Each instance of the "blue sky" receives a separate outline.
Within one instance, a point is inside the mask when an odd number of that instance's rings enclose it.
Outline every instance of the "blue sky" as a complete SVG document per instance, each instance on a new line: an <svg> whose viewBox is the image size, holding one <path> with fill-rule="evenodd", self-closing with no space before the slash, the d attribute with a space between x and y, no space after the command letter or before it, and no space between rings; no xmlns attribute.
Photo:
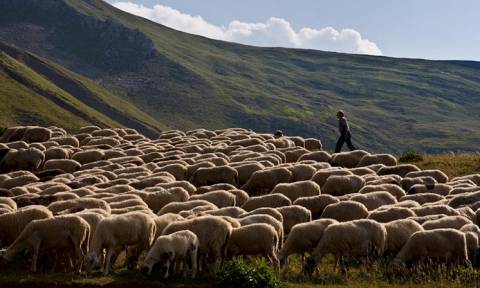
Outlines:
<svg viewBox="0 0 480 288"><path fill-rule="evenodd" d="M399 57L436 59L445 59L480 60L480 0L474 0L297 0L292 1L282 0L144 0L107 0L119 8L180 30L222 40L262 46L276 46L319 49L351 53L372 54Z"/></svg>

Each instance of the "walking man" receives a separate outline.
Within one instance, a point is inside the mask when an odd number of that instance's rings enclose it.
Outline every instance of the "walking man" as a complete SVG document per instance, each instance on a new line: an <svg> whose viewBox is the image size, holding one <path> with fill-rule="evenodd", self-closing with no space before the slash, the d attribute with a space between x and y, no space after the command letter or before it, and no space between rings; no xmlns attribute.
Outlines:
<svg viewBox="0 0 480 288"><path fill-rule="evenodd" d="M352 151L356 149L352 143L351 139L351 135L347 119L346 120L345 113L341 110L339 111L338 111L336 115L339 122L339 128L340 136L337 142L336 146L335 153L337 153L341 152L343 144L346 142L346 143L351 152Z"/></svg>

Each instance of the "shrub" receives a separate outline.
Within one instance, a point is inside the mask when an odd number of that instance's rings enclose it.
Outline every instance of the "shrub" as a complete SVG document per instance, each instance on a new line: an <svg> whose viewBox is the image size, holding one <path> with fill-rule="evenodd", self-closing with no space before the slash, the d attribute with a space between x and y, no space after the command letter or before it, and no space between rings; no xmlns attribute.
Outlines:
<svg viewBox="0 0 480 288"><path fill-rule="evenodd" d="M278 278L274 271L264 259L256 259L248 262L239 258L235 258L227 262L216 275L216 283L217 287L228 288L236 288L240 287L245 288L279 288L284 286Z"/></svg>
<svg viewBox="0 0 480 288"><path fill-rule="evenodd" d="M424 160L422 155L414 151L409 151L402 154L399 159L399 162L405 163L406 162L420 162Z"/></svg>

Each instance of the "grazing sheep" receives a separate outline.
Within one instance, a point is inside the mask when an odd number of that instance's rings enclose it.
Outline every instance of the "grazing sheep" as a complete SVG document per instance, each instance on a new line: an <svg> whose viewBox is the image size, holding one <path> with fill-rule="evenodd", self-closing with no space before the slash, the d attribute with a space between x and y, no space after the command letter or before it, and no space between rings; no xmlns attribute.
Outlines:
<svg viewBox="0 0 480 288"><path fill-rule="evenodd" d="M275 230L279 238L279 248L281 248L283 243L284 235L284 231L282 222L269 215L265 214L254 214L256 215L251 215L238 219L239 224L242 226L261 223L267 224L273 227Z"/></svg>
<svg viewBox="0 0 480 288"><path fill-rule="evenodd" d="M302 255L302 263L303 265L304 254L309 253L311 254L323 235L325 228L332 224L339 223L335 220L331 219L321 219L305 223L301 223L294 226L292 228L285 243L279 252L278 257L282 266L286 262L289 256L293 254L298 254Z"/></svg>
<svg viewBox="0 0 480 288"><path fill-rule="evenodd" d="M90 251L87 256L87 263L91 266L93 265L98 266L104 249L106 249L106 253L103 272L104 275L108 275L111 269L113 256L117 255L128 246L134 246L138 256L143 251L148 250L153 243L156 230L156 225L152 217L140 212L133 212L125 214L106 217L99 222L94 233L90 247ZM131 259L126 259L130 262L134 261Z"/></svg>
<svg viewBox="0 0 480 288"><path fill-rule="evenodd" d="M86 150L77 152L72 155L72 160L74 160L81 164L86 164L102 160L106 159L105 158L105 154L102 150L96 149L92 149L90 150Z"/></svg>
<svg viewBox="0 0 480 288"><path fill-rule="evenodd" d="M199 247L198 251L199 261L202 260L207 262L205 263L214 263L211 267L214 271L216 270L225 257L227 245L231 237L232 231L232 225L221 217L211 216L201 216L195 218L178 221L170 224L163 230L162 235L168 235L181 230L189 230L197 235L199 242Z"/></svg>
<svg viewBox="0 0 480 288"><path fill-rule="evenodd" d="M7 261L11 261L16 255L26 249L28 249L33 252L32 261L32 271L37 272L37 261L40 251L51 251L52 249L70 251L73 247L75 265L74 266L75 271L80 272L84 255L88 252L88 248L90 232L90 225L79 216L70 215L72 216L64 216L35 220L29 223L12 244L8 248L4 256Z"/></svg>
<svg viewBox="0 0 480 288"><path fill-rule="evenodd" d="M363 156L359 162L357 166L358 167L364 167L376 164L382 164L386 166L395 166L399 163L397 163L397 159L392 155L388 154L368 154L364 156Z"/></svg>
<svg viewBox="0 0 480 288"><path fill-rule="evenodd" d="M343 175L341 176L337 175L333 175L328 178L324 184L321 189L323 194L327 194L335 196L340 196L348 194L358 193L358 192L365 184L365 180L359 176L355 175Z"/></svg>
<svg viewBox="0 0 480 288"><path fill-rule="evenodd" d="M81 164L74 160L68 159L52 159L47 161L46 161L43 167L44 170L51 170L58 169L63 171L66 173L73 173L76 171L80 170L81 166Z"/></svg>
<svg viewBox="0 0 480 288"><path fill-rule="evenodd" d="M339 166L347 168L356 168L360 161L364 156L369 154L368 152L361 150L353 150L355 151L337 153L332 155L332 158L330 162L333 166Z"/></svg>
<svg viewBox="0 0 480 288"><path fill-rule="evenodd" d="M25 149L19 148L21 149L6 149L0 150L0 154L4 156L0 160L0 172L4 173L8 172L21 170L32 171L38 171L45 160L45 156L43 152L35 148L31 148Z"/></svg>
<svg viewBox="0 0 480 288"><path fill-rule="evenodd" d="M464 233L453 229L434 229L436 230L424 231L419 231L413 234L407 241L403 247L398 253L392 262L393 267L403 267L415 263L428 263L429 260L434 260L449 264L463 264L468 263L468 256L466 238Z"/></svg>
<svg viewBox="0 0 480 288"><path fill-rule="evenodd" d="M385 254L391 256L395 256L402 248L411 236L416 232L424 230L422 226L418 223L411 219L399 219L394 221L384 224L387 232L387 239L385 251Z"/></svg>
<svg viewBox="0 0 480 288"><path fill-rule="evenodd" d="M187 211L199 206L208 206L212 209L210 210L214 210L218 209L218 207L212 203L209 202L205 200L191 200L193 201L179 202L173 202L169 203L162 208L161 210L156 214L160 216L167 213L178 213L182 211Z"/></svg>
<svg viewBox="0 0 480 288"><path fill-rule="evenodd" d="M330 162L332 158L332 157L328 152L322 151L316 151L308 153L302 155L298 160L298 162L304 161L307 160L313 160L317 162Z"/></svg>
<svg viewBox="0 0 480 288"><path fill-rule="evenodd" d="M458 230L462 227L467 224L471 224L473 222L468 219L468 218L461 216L447 216L439 219L426 221L422 225L425 230L431 230L436 229L449 228Z"/></svg>
<svg viewBox="0 0 480 288"><path fill-rule="evenodd" d="M169 277L170 266L174 264L184 263L191 268L191 277L194 279L197 271L197 256L199 245L199 239L193 232L186 230L182 230L171 234L158 237L148 252L142 265L141 272L144 275L150 275L154 266L157 262L165 280Z"/></svg>
<svg viewBox="0 0 480 288"><path fill-rule="evenodd" d="M300 223L311 222L312 218L310 210L298 205L291 205L289 206L279 207L275 209L282 214L283 220L283 228L285 234L288 235L292 227Z"/></svg>
<svg viewBox="0 0 480 288"><path fill-rule="evenodd" d="M365 205L369 211L374 210L382 206L387 205L391 205L397 203L397 202L396 198L389 193L385 191L378 191L376 192L372 192L364 194L358 194L350 198L351 201L355 201L361 203Z"/></svg>
<svg viewBox="0 0 480 288"><path fill-rule="evenodd" d="M339 169L335 167L331 168L322 169L316 172L311 179L311 180L315 182L322 187L324 186L328 178L332 176L342 176L353 175L353 173L348 170L344 169Z"/></svg>
<svg viewBox="0 0 480 288"><path fill-rule="evenodd" d="M439 170L424 170L420 171L413 171L408 173L403 177L409 177L413 178L420 177L426 177L426 176L434 178L438 183L446 183L449 181L449 177L443 172Z"/></svg>
<svg viewBox="0 0 480 288"><path fill-rule="evenodd" d="M325 208L326 207L331 204L340 202L340 200L339 200L333 196L329 195L319 195L315 196L307 197L303 197L296 199L293 203L293 205L297 205L302 206L310 210L310 211L312 215L312 219L319 219L322 214Z"/></svg>
<svg viewBox="0 0 480 288"><path fill-rule="evenodd" d="M316 172L317 168L313 165L304 164L300 163L296 163L298 164L294 164L291 166L286 166L287 169L292 172L293 175L292 182L296 182L310 180Z"/></svg>
<svg viewBox="0 0 480 288"><path fill-rule="evenodd" d="M232 230L231 237L228 242L227 249L227 257L231 257L239 255L246 256L254 256L261 255L268 259L274 266L277 270L279 267L279 262L276 254L278 250L279 237L273 227L267 224L261 223L257 224L246 225Z"/></svg>
<svg viewBox="0 0 480 288"><path fill-rule="evenodd" d="M240 207L248 200L249 196L245 191L237 189L232 190L227 191L235 196L235 201L236 205Z"/></svg>
<svg viewBox="0 0 480 288"><path fill-rule="evenodd" d="M186 202L189 198L188 192L184 189L180 187L172 188L151 193L150 192L144 200L148 206L154 213L158 213L163 207L170 203L175 202Z"/></svg>
<svg viewBox="0 0 480 288"><path fill-rule="evenodd" d="M316 196L321 193L320 186L316 183L307 179L306 181L301 181L290 183L281 183L275 186L275 187L271 193L274 194L280 194L284 195L289 198L292 202L301 197L305 197Z"/></svg>
<svg viewBox="0 0 480 288"><path fill-rule="evenodd" d="M283 223L283 217L281 213L274 208L266 207L261 207L263 208L258 208L244 214L240 215L239 219L240 218L244 218L253 215L268 215Z"/></svg>
<svg viewBox="0 0 480 288"><path fill-rule="evenodd" d="M286 168L282 167L278 167L280 168L275 168L257 171L252 174L252 175L245 185L243 185L241 189L245 191L250 195L260 195L270 193L274 189L277 184L282 183L289 183L293 177L293 173Z"/></svg>
<svg viewBox="0 0 480 288"><path fill-rule="evenodd" d="M264 170L265 168L266 167L261 164L256 162L247 163L241 162L237 163L232 163L232 167L236 169L238 173L238 183L239 187L243 186L250 178L253 173L257 171Z"/></svg>
<svg viewBox="0 0 480 288"><path fill-rule="evenodd" d="M288 206L292 204L289 198L281 194L268 194L266 195L253 197L249 197L249 199L240 207L246 211L251 211L258 208L267 207L273 208L285 206Z"/></svg>
<svg viewBox="0 0 480 288"><path fill-rule="evenodd" d="M5 247L10 245L18 236L28 224L34 220L44 219L53 217L52 213L45 207L37 205L33 205L27 207L18 209L17 211L0 215L0 247Z"/></svg>
<svg viewBox="0 0 480 288"><path fill-rule="evenodd" d="M408 208L404 207L399 207L391 206L393 207L384 208L382 207L377 209L370 212L367 218L370 219L374 220L381 223L386 223L401 219L405 219L410 217L414 217L416 216L415 212Z"/></svg>
<svg viewBox="0 0 480 288"><path fill-rule="evenodd" d="M375 259L383 255L387 239L387 231L383 225L372 220L363 219L343 223L331 224L323 231L323 236L314 250L311 257L307 259L304 269L308 274L312 274L316 265L320 263L322 259L327 253L331 253L335 258L335 263L338 263L342 258L342 271L346 272L347 268L345 265L351 257L367 257L367 259L371 256Z"/></svg>
<svg viewBox="0 0 480 288"><path fill-rule="evenodd" d="M344 201L342 202L334 203L327 206L322 213L321 218L328 218L336 220L340 222L345 222L354 220L358 219L362 219L367 217L369 213L367 208L361 203L353 201Z"/></svg>
<svg viewBox="0 0 480 288"><path fill-rule="evenodd" d="M194 195L193 195L188 199L191 200L205 200L210 202L217 206L219 208L223 208L231 206L235 206L235 201L236 197L232 194L227 191L222 190L218 190L216 191L208 192L204 194Z"/></svg>

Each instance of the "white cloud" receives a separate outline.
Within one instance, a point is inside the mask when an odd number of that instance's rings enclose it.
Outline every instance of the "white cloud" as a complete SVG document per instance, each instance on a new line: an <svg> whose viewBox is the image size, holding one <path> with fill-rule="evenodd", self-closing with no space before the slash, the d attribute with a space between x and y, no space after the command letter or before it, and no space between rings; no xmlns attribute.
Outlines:
<svg viewBox="0 0 480 288"><path fill-rule="evenodd" d="M217 26L209 23L200 16L193 16L186 14L167 6L161 5L156 5L152 7L148 7L130 2L121 2L117 1L111 5L125 11L151 20L174 29L215 39L222 40L250 45L272 47L302 48L351 53L377 55L382 55L381 51L375 43L363 38L358 31L351 29L343 29L339 31L331 27L327 27L318 29L310 28L302 28L298 31L294 30L288 21L284 19L273 17L264 22L258 23L247 23L236 20L231 22L228 26L224 27Z"/></svg>

